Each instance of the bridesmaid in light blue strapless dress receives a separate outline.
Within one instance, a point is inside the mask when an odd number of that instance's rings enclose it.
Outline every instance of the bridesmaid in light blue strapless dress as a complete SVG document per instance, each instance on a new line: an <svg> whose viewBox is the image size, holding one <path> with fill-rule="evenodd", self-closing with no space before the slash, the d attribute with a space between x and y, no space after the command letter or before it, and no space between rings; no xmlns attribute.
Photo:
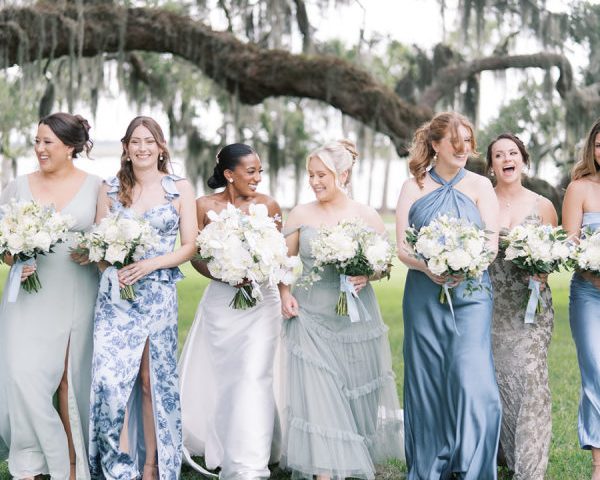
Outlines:
<svg viewBox="0 0 600 480"><path fill-rule="evenodd" d="M600 350L598 346L600 339L600 277L585 271L576 271L571 282L569 313L572 335L576 345L578 361L581 373L582 385L579 409L578 429L580 445L583 449L591 450L593 471L591 480L600 480ZM581 157L572 170L571 180L564 197L562 218L564 228L572 237L579 238L584 227L597 232L600 228L600 119L598 119L588 133Z"/></svg>
<svg viewBox="0 0 600 480"><path fill-rule="evenodd" d="M496 478L495 462L499 435L501 409L491 353L491 339L492 301L490 280L486 271L481 281L482 290L466 295L464 283L453 288L454 320L449 306L439 302L440 286L431 281L424 273L411 269L407 275L403 305L405 329L404 347L405 367L404 401L405 411L405 440L407 461L410 466L409 479L430 479L447 478L453 472L461 472L461 478L482 480ZM409 214L409 223L417 229L427 225L438 215L443 213L464 218L483 228L479 212L472 200L453 187L466 175L463 169L450 182L446 182L431 169L430 176L440 184L440 188L421 198L412 205Z"/></svg>
<svg viewBox="0 0 600 480"><path fill-rule="evenodd" d="M600 338L600 290L591 283L582 277L580 273L575 273L571 281L569 313L572 335L576 345L579 366L581 371L582 385L579 413L578 430L580 444L583 449L600 448L600 349L598 345ZM600 229L600 212L583 213L582 228L588 227L595 231Z"/></svg>
<svg viewBox="0 0 600 480"><path fill-rule="evenodd" d="M409 267L403 298L404 338L404 402L405 448L409 480L493 480L497 478L496 463L501 421L501 406L492 357L491 330L493 307L490 278L486 270L473 292L467 292L467 284L454 277L436 275L430 271L424 261L415 257L405 239L407 228L421 229L442 214L460 218L488 231L487 248L492 252L496 252L499 217L498 202L490 180L465 170L466 159L476 148L472 124L463 116L454 112L442 112L419 128L414 134L409 164L413 177L405 181L398 200L396 215L396 228L399 259ZM443 283L452 287L452 306L440 303L439 296Z"/></svg>

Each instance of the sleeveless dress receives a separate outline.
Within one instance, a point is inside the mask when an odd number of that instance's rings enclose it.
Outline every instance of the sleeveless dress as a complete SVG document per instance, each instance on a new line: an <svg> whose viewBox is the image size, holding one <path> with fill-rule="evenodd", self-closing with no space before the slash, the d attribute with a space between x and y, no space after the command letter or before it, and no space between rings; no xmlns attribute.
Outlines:
<svg viewBox="0 0 600 480"><path fill-rule="evenodd" d="M273 382L274 358L280 335L281 309L277 287L262 287L264 298L255 307L245 310L237 310L228 306L238 289L225 283L212 280L205 291L187 339L179 363L185 461L199 472L207 473L191 459L191 455L203 455L208 469L221 468L219 478L223 480L248 480L269 479L269 466L275 426L279 427L276 411ZM277 461L277 452L273 451L272 461Z"/></svg>
<svg viewBox="0 0 600 480"><path fill-rule="evenodd" d="M76 474L78 479L89 479L87 456L88 426L93 314L98 285L98 274L94 265L81 266L70 259L70 248L75 246L74 239L55 246L54 253L37 257L37 271L43 288L36 293L28 293L21 288L16 303L7 303L5 289L0 315L0 461L8 457L10 474L16 478L47 474L57 480L69 479L70 469L67 437L58 413L53 405L53 398L63 375L66 352L69 348L68 369L68 410L76 457ZM79 191L61 211L76 219L72 231L84 231L90 228L94 221L100 178L89 174ZM8 203L12 197L21 201L33 201L27 175L19 177L2 192L0 203Z"/></svg>
<svg viewBox="0 0 600 480"><path fill-rule="evenodd" d="M439 302L440 286L431 281L425 273L410 268L407 274L403 303L404 323L404 358L405 362L404 407L406 456L409 480L434 480L451 478L454 471L461 480L491 480L497 478L496 462L501 416L501 406L495 377L491 345L492 299L489 276L485 273L481 281L483 288L470 294L465 294L465 282L452 289L454 320L449 305ZM417 229L427 225L440 214L447 214L466 219L483 229L482 221L476 205L469 197L453 187L467 174L463 169L449 182L444 181L433 169L428 173L441 187L415 201L409 212L409 224Z"/></svg>
<svg viewBox="0 0 600 480"><path fill-rule="evenodd" d="M375 465L391 459L402 459L403 440L402 415L399 405L386 327L382 321L376 297L370 283L358 293L370 318L361 313L360 321L353 323L348 316L336 316L335 309L340 291L340 277L332 266L326 266L319 281L308 287L295 287L293 293L299 304L299 316L283 321L284 364L283 369L285 416L281 467L292 470L292 479L312 479L314 475L327 475L333 480L341 480L347 478L374 479ZM301 226L299 234L299 251L305 275L311 271L314 264L310 244L318 230L309 226Z"/></svg>
<svg viewBox="0 0 600 480"><path fill-rule="evenodd" d="M581 395L579 408L578 431L580 444L583 449L600 448L600 349L597 344L600 337L600 290L582 277L579 273L575 273L571 281L569 313L571 330L576 346L578 360L582 381ZM600 212L590 212L583 215L582 228L587 226L595 231L600 229Z"/></svg>
<svg viewBox="0 0 600 480"><path fill-rule="evenodd" d="M535 323L529 324L524 323L526 305L531 292L521 270L516 267L513 262L504 259L504 250L500 249L498 256L489 269L494 292L494 312L492 330L492 343L496 375L502 403L502 425L500 437L500 446L509 468L514 472L514 480L543 480L547 469L552 429L551 410L551 400L548 378L547 354L552 334L554 315L551 290L547 284L541 292L542 312L535 315ZM536 213L525 218L526 223L540 224L541 220ZM501 238L509 232L503 228L500 233Z"/></svg>
<svg viewBox="0 0 600 480"><path fill-rule="evenodd" d="M153 463L152 459L146 460L142 422L141 391L138 375L142 355L146 342L149 341L150 372L153 408L158 452L158 468L160 480L175 480L179 477L181 462L181 427L177 367L177 328L178 308L175 282L184 277L177 267L157 270L144 277L135 284L136 298L132 301L120 300L118 292L119 287L115 269L109 266L102 275L95 311L90 427L90 467L93 478L132 479L140 476L144 463ZM147 210L143 215L160 236L159 248L146 253L145 259L173 252L179 228L179 215L171 201L180 196L175 183L182 178L168 174L162 178L166 202ZM112 201L111 210L130 217L139 216L134 211L123 206L116 197L120 186L117 178L107 180L109 187L108 194ZM128 453L119 450L119 441L124 422L126 407L128 412Z"/></svg>

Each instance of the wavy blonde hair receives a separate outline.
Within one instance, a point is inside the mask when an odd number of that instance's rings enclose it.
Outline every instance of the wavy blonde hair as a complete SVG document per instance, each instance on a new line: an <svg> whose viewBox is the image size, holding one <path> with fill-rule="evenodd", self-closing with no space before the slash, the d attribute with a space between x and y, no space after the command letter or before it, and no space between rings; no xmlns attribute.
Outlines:
<svg viewBox="0 0 600 480"><path fill-rule="evenodd" d="M451 135L451 144L458 153L464 151L464 140L458 135L458 128L462 126L469 130L471 135L471 150L473 156L477 156L474 128L470 121L464 116L455 112L443 112L438 114L430 121L420 126L415 132L409 152L409 168L416 180L420 188L423 188L423 181L426 175L427 170L432 163L435 153L433 146L433 142L440 142L449 131Z"/></svg>
<svg viewBox="0 0 600 480"><path fill-rule="evenodd" d="M580 159L574 166L571 173L571 179L576 180L589 175L595 175L600 169L598 163L595 158L594 152L595 148L596 138L600 131L600 117L592 126L587 135L585 144Z"/></svg>
<svg viewBox="0 0 600 480"><path fill-rule="evenodd" d="M348 171L348 176L345 183L340 187L346 187L350 184L352 169L358 157L358 153L355 144L351 141L347 139L343 139L327 143L310 152L306 160L306 169L308 170L310 160L313 158L318 158L324 163L325 167L333 173L337 183L339 183L339 176L344 172Z"/></svg>
<svg viewBox="0 0 600 480"><path fill-rule="evenodd" d="M170 162L170 157L165 138L162 130L160 126L153 118L145 116L138 116L133 119L128 126L125 134L121 141L123 148L121 156L121 165L117 175L120 185L118 196L120 202L126 207L131 206L131 193L135 184L136 180L131 161L128 161L128 156L127 149L133 133L136 128L141 125L148 129L157 143L161 151L158 162L157 169L164 173L169 173L168 165Z"/></svg>

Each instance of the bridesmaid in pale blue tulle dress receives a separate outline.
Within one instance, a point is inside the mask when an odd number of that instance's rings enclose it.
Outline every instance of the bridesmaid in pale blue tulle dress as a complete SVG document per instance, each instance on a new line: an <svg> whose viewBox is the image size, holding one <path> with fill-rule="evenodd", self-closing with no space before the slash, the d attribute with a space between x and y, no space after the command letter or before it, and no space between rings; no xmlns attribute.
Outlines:
<svg viewBox="0 0 600 480"><path fill-rule="evenodd" d="M99 192L97 222L111 211L127 217L141 217L149 222L159 237L159 245L145 254L144 258L118 270L111 266L99 265L103 271L96 305L90 415L90 442L89 455L92 478L129 480L141 477L145 480L176 480L180 474L182 441L177 368L177 298L175 284L183 276L177 267L195 254L197 227L193 188L186 180L168 173L169 156L162 130L154 120L148 117L136 117L129 125L122 141L123 149L119 174L105 183ZM119 299L119 285L135 285L136 298L132 301ZM178 232L181 245L176 247Z"/></svg>
<svg viewBox="0 0 600 480"><path fill-rule="evenodd" d="M497 478L496 459L500 429L501 407L492 358L491 345L492 300L490 280L486 271L481 281L482 289L471 294L465 293L465 285L455 278L445 278L432 274L423 262L409 254L404 239L406 230L410 225L418 229L429 224L437 215L444 213L470 220L473 224L491 231L488 246L491 251L497 251L498 203L489 179L464 170L468 155L475 151L474 129L467 119L455 113L442 113L416 131L411 152L410 169L414 176L403 184L397 207L397 237L400 258L409 268L406 281L403 304L405 332L404 345L405 372L404 389L406 457L410 480L427 480L450 479L454 473L463 480L492 480ZM445 283L454 286L452 293L453 313L447 305L439 302L440 285Z"/></svg>
<svg viewBox="0 0 600 480"><path fill-rule="evenodd" d="M600 277L594 275L590 272L580 271L574 274L571 282L569 315L572 333L577 349L578 362L581 371L582 385L579 413L578 431L580 444L583 449L591 450L593 467L592 480L600 480ZM575 166L572 173L572 181L567 188L563 205L563 226L570 234L577 238L584 227L594 230L600 229L600 118L592 127L587 137L581 160Z"/></svg>

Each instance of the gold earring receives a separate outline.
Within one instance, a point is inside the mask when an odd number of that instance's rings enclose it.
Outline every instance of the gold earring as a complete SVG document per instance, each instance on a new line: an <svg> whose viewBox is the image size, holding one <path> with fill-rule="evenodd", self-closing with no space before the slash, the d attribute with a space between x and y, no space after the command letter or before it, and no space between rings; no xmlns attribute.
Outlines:
<svg viewBox="0 0 600 480"><path fill-rule="evenodd" d="M433 163L436 163L438 159L438 155L437 151L436 151L433 157Z"/></svg>

